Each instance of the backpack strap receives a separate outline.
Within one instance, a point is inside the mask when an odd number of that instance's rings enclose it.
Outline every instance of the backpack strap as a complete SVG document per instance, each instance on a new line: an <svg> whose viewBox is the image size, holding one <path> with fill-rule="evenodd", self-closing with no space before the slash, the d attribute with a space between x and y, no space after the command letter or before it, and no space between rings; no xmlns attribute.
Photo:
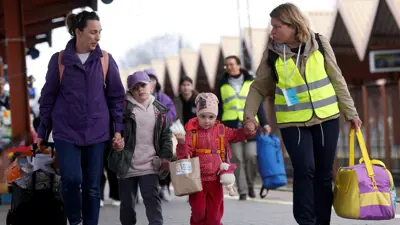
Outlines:
<svg viewBox="0 0 400 225"><path fill-rule="evenodd" d="M105 84L108 71L109 67L109 53L104 50L102 50L102 53L103 55L101 59L102 68L104 79L104 84ZM59 52L58 59L59 74L60 78L60 83L61 83L64 70L65 70L65 67L61 62L64 51L65 50L63 50Z"/></svg>
<svg viewBox="0 0 400 225"><path fill-rule="evenodd" d="M106 78L108 73L109 65L109 56L108 52L107 52L104 50L102 50L103 57L101 59L102 69L104 77L104 87L106 87Z"/></svg>
<svg viewBox="0 0 400 225"><path fill-rule="evenodd" d="M218 135L219 147L221 160L225 163L228 158L226 154L225 147L225 142L224 144L225 138L225 126L222 124L218 124Z"/></svg>
<svg viewBox="0 0 400 225"><path fill-rule="evenodd" d="M218 146L220 153L221 160L224 162L226 161L228 157L227 157L225 149L225 142L224 144L225 136L225 126L222 124L218 124ZM196 151L197 143L197 138L198 138L197 134L197 130L193 130L191 131L192 141L192 147L194 151Z"/></svg>
<svg viewBox="0 0 400 225"><path fill-rule="evenodd" d="M268 57L267 62L270 67L271 67L271 71L276 81L277 83L279 79L278 76L275 65L276 61L279 57L279 55L275 52L270 49L268 51Z"/></svg>
<svg viewBox="0 0 400 225"><path fill-rule="evenodd" d="M59 70L60 84L62 79L62 78L65 67L64 66L61 62L62 57L64 50L63 50L59 52L58 59L58 66Z"/></svg>
<svg viewBox="0 0 400 225"><path fill-rule="evenodd" d="M197 146L197 130L193 130L191 131L192 141L192 148L195 152L195 150Z"/></svg>
<svg viewBox="0 0 400 225"><path fill-rule="evenodd" d="M320 34L319 33L315 33L315 37L318 44L318 49L321 53L325 59L325 52L324 48L322 44L322 42L320 38Z"/></svg>

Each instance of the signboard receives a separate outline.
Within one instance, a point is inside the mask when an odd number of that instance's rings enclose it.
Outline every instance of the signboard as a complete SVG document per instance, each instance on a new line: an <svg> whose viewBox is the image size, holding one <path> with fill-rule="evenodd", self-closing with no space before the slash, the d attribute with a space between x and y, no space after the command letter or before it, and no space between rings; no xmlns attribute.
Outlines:
<svg viewBox="0 0 400 225"><path fill-rule="evenodd" d="M400 72L400 49L396 49L398 50L384 50L370 51L369 56L370 72L373 73L377 73L396 72Z"/></svg>

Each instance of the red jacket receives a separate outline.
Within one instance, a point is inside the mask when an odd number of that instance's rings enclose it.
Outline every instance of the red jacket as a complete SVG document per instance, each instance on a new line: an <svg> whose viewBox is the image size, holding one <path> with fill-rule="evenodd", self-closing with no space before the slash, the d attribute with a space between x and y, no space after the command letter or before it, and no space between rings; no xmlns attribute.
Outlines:
<svg viewBox="0 0 400 225"><path fill-rule="evenodd" d="M185 125L186 131L185 144L178 144L177 147L176 152L178 159L186 158L190 155L192 157L199 157L200 163L200 169L201 173L202 181L213 181L218 179L217 173L218 173L221 162L222 162L220 154L216 152L218 148L219 141L218 140L219 136L219 132L218 125L221 123L217 120L214 126L208 129L204 129L199 126L197 118L193 118ZM251 136L246 136L243 129L234 129L227 127L225 127L224 145L227 158L226 161L228 162L231 157L231 153L229 143L240 142L244 141ZM192 131L197 129L197 139L196 149L193 150L192 137ZM200 149L211 149L212 153L196 152L196 150L200 151Z"/></svg>

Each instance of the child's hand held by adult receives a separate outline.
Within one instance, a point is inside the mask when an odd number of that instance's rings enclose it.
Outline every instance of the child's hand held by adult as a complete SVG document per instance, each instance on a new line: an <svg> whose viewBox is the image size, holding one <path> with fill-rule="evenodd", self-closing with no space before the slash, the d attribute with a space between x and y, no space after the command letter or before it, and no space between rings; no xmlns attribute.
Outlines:
<svg viewBox="0 0 400 225"><path fill-rule="evenodd" d="M122 151L124 148L124 138L122 138L118 140L114 140L113 143L113 149L118 152Z"/></svg>
<svg viewBox="0 0 400 225"><path fill-rule="evenodd" d="M255 121L248 119L245 121L244 130L246 135L252 136L256 134L257 130L257 125Z"/></svg>

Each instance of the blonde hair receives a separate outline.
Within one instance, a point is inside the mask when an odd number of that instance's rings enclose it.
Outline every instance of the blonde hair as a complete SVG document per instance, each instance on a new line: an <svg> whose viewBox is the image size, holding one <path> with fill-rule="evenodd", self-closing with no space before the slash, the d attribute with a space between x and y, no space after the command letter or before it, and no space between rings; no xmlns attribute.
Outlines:
<svg viewBox="0 0 400 225"><path fill-rule="evenodd" d="M306 43L309 38L310 38L309 28L308 22L304 15L302 14L297 6L291 3L285 3L280 5L271 11L270 16L272 18L274 18L279 20L284 24L288 26L293 28L295 31L295 39L301 43Z"/></svg>

